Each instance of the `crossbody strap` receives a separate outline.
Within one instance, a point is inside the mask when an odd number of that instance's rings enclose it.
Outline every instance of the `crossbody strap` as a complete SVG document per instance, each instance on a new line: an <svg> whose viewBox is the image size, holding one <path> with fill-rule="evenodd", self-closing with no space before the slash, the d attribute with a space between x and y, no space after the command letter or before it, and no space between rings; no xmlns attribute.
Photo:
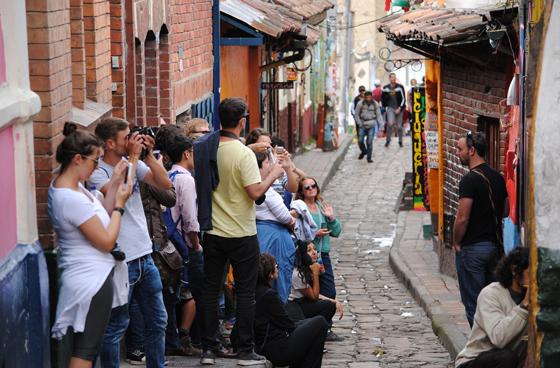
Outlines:
<svg viewBox="0 0 560 368"><path fill-rule="evenodd" d="M501 227L498 221L498 213L495 205L493 199L493 193L490 181L489 180L480 169L475 168L471 171L481 176L487 185L491 207L494 213L494 217L496 232L499 248L500 253L503 253L503 238L502 234L500 230Z"/></svg>

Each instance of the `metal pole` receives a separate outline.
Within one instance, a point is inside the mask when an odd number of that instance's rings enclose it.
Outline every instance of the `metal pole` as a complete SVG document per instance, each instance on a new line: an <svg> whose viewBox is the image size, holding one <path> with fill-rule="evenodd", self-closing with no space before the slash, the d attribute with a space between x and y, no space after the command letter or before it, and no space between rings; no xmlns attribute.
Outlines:
<svg viewBox="0 0 560 368"><path fill-rule="evenodd" d="M346 41L344 47L344 64L342 97L343 101L342 105L344 114L344 118L343 122L345 131L347 130L348 124L347 118L349 110L349 104L348 102L351 91L349 90L350 88L349 80L350 76L350 60L352 49L351 38L352 40L352 30L353 29L349 28L352 22L351 7L351 0L345 0L345 19Z"/></svg>

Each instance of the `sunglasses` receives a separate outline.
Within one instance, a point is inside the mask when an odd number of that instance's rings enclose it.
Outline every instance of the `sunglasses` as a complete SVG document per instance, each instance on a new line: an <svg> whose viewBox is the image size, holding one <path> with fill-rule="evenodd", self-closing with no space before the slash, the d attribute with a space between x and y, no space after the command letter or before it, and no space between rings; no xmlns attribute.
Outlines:
<svg viewBox="0 0 560 368"><path fill-rule="evenodd" d="M307 185L303 186L303 189L306 190L316 189L317 188L317 184L313 184L311 185Z"/></svg>
<svg viewBox="0 0 560 368"><path fill-rule="evenodd" d="M96 168L99 164L99 158L100 157L96 158L89 156L84 155L80 155L82 158L91 160L95 163L94 164Z"/></svg>

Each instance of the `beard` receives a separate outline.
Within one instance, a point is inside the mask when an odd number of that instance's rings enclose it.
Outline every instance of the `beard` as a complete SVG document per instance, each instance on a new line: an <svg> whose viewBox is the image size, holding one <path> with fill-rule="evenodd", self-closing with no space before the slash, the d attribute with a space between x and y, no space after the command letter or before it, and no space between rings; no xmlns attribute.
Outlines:
<svg viewBox="0 0 560 368"><path fill-rule="evenodd" d="M460 158L460 161L461 165L465 166L469 166L470 159L469 161L468 157L467 159Z"/></svg>

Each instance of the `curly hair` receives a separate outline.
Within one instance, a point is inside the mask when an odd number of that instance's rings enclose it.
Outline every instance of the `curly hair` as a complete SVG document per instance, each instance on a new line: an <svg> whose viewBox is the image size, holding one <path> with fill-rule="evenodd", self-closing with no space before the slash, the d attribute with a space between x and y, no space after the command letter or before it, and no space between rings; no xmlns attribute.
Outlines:
<svg viewBox="0 0 560 368"><path fill-rule="evenodd" d="M258 271L258 279L257 283L261 285L270 285L270 273L274 273L276 266L276 262L275 257L270 254L266 253L262 253L259 258Z"/></svg>
<svg viewBox="0 0 560 368"><path fill-rule="evenodd" d="M511 287L514 277L521 277L523 271L529 267L529 249L526 247L518 247L510 252L509 254L501 259L498 264L495 271L495 276L498 282L505 288Z"/></svg>

